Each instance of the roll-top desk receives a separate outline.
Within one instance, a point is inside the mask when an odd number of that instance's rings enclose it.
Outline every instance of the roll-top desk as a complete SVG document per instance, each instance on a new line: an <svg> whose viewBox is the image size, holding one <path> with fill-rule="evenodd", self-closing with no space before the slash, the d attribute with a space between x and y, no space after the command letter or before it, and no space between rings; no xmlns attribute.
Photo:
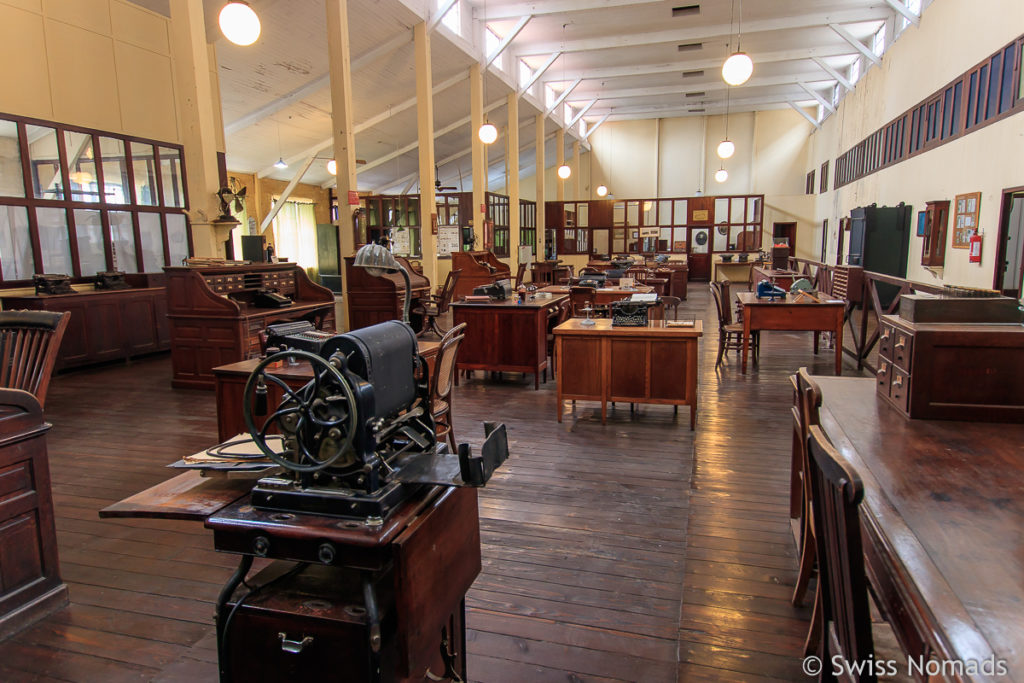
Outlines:
<svg viewBox="0 0 1024 683"><path fill-rule="evenodd" d="M259 334L269 324L299 320L312 321L318 329L334 331L334 295L330 290L313 283L302 269L292 263L235 266L165 267L173 369L172 385L179 388L214 389L213 367L258 356L260 352ZM292 304L279 308L261 307L257 301L257 293L262 290L273 292L292 299Z"/></svg>
<svg viewBox="0 0 1024 683"><path fill-rule="evenodd" d="M368 274L367 269L353 266L354 257L345 257L347 288L346 296L350 331L390 320L401 320L405 293L405 281L400 273L385 273L379 277ZM414 305L417 299L430 294L430 280L415 271L410 263L404 257L394 257L406 269L409 275L411 288L411 299Z"/></svg>
<svg viewBox="0 0 1024 683"><path fill-rule="evenodd" d="M457 300L464 296L472 294L475 287L487 285L502 279L511 279L511 268L500 261L489 251L459 251L452 253L452 270L462 270L455 287L453 300Z"/></svg>

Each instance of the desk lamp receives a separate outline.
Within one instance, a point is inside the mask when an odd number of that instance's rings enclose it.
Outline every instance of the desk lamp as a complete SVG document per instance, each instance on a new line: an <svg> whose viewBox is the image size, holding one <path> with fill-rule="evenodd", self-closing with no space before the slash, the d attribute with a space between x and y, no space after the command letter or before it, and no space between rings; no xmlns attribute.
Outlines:
<svg viewBox="0 0 1024 683"><path fill-rule="evenodd" d="M365 268L371 276L380 277L386 273L401 272L405 282L405 292L402 322L406 324L410 322L409 314L411 301L411 284L409 275L405 268L397 262L390 250L381 244L369 243L360 248L355 254L353 265L357 267Z"/></svg>

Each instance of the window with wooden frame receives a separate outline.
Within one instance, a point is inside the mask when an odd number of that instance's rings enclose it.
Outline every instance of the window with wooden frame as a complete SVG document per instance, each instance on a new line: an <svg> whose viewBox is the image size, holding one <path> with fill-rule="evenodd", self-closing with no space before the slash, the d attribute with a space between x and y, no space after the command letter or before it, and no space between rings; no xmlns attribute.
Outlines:
<svg viewBox="0 0 1024 683"><path fill-rule="evenodd" d="M493 253L499 257L508 257L510 253L510 226L509 211L510 201L508 196L487 192L485 196L488 220L492 222L493 236Z"/></svg>
<svg viewBox="0 0 1024 683"><path fill-rule="evenodd" d="M536 219L537 211L536 202L529 200L519 199L520 221L520 233L519 246L530 246L533 250L534 255L536 258Z"/></svg>
<svg viewBox="0 0 1024 683"><path fill-rule="evenodd" d="M983 126L1024 111L1024 80L1021 76L1024 59L1024 36L1020 36L921 102L839 156L836 161L834 190L866 175L966 135Z"/></svg>
<svg viewBox="0 0 1024 683"><path fill-rule="evenodd" d="M820 166L820 176L819 193L825 193L828 189L829 163L831 163L827 160Z"/></svg>
<svg viewBox="0 0 1024 683"><path fill-rule="evenodd" d="M815 172L816 171L812 170L807 173L805 180L805 194L810 195L815 193Z"/></svg>
<svg viewBox="0 0 1024 683"><path fill-rule="evenodd" d="M185 210L188 206L182 146L34 119L0 114L0 245L0 286L24 286L35 273L61 273L80 281L91 278L99 271L121 270L129 273L160 272L165 265L178 265L193 252Z"/></svg>

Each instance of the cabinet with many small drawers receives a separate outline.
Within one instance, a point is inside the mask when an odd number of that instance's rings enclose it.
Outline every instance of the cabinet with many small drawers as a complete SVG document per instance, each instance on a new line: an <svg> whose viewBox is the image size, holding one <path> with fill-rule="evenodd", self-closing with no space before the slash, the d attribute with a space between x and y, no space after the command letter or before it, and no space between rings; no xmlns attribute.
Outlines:
<svg viewBox="0 0 1024 683"><path fill-rule="evenodd" d="M1016 324L980 323L973 324L913 323L896 316L882 316L880 326L878 369L876 379L878 393L909 418L967 420L1001 422L1024 422L1024 327Z"/></svg>

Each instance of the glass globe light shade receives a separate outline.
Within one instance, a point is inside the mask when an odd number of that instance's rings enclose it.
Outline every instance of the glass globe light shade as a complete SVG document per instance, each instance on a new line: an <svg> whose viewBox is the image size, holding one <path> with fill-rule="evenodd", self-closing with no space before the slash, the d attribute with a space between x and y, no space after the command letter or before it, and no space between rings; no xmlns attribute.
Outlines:
<svg viewBox="0 0 1024 683"><path fill-rule="evenodd" d="M728 179L728 172L723 168L715 172L714 177L717 182L721 183Z"/></svg>
<svg viewBox="0 0 1024 683"><path fill-rule="evenodd" d="M332 159L327 162L326 166L328 171L332 175L337 175L337 167L336 160Z"/></svg>
<svg viewBox="0 0 1024 683"><path fill-rule="evenodd" d="M600 197L605 197L608 193L608 188L603 184L596 187L596 194Z"/></svg>
<svg viewBox="0 0 1024 683"><path fill-rule="evenodd" d="M558 167L557 172L558 177L564 180L569 178L571 175L571 169L568 165L564 164Z"/></svg>
<svg viewBox="0 0 1024 683"><path fill-rule="evenodd" d="M722 69L722 76L724 81L730 85L740 85L744 83L751 77L753 69L753 63L751 58L746 53L738 52L731 55L724 63Z"/></svg>
<svg viewBox="0 0 1024 683"><path fill-rule="evenodd" d="M733 142L727 139L720 142L717 148L717 155L722 159L727 159L733 156L735 150L735 146Z"/></svg>
<svg viewBox="0 0 1024 683"><path fill-rule="evenodd" d="M497 128L494 124L487 122L480 127L478 134L479 139L485 144L490 144L496 141L498 134Z"/></svg>
<svg viewBox="0 0 1024 683"><path fill-rule="evenodd" d="M226 4L221 10L219 16L219 25L223 34L230 42L242 46L252 45L260 37L261 27L259 18L253 9L246 3L237 1Z"/></svg>

